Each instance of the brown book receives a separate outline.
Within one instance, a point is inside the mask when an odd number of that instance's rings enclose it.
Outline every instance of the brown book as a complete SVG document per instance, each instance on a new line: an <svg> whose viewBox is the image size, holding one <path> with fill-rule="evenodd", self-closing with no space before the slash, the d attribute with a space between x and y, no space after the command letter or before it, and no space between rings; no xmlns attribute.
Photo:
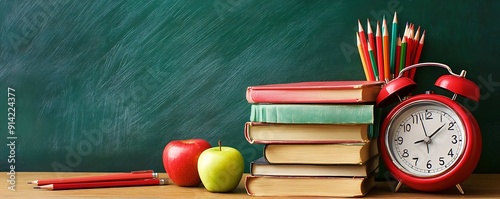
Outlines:
<svg viewBox="0 0 500 199"><path fill-rule="evenodd" d="M249 143L265 144L288 143L288 144L295 143L337 143L368 142L371 136L371 131L369 131L369 124L348 124L344 125L338 124L298 124L272 123L246 122L244 131L245 137Z"/></svg>
<svg viewBox="0 0 500 199"><path fill-rule="evenodd" d="M372 139L371 141L364 143L348 143L326 144L267 144L264 148L264 156L269 163L276 164L362 164L371 158L378 154L377 141Z"/></svg>
<svg viewBox="0 0 500 199"><path fill-rule="evenodd" d="M349 103L374 102L384 82L364 81L318 81L316 82L298 82L278 84L274 84L251 86L247 88L246 98L249 103Z"/></svg>
<svg viewBox="0 0 500 199"><path fill-rule="evenodd" d="M271 164L268 162L263 157L251 162L250 167L250 174L256 176L260 176L264 175L269 176L312 176L349 177L355 176L358 177L365 177L378 170L379 162L378 156L376 156L371 158L363 164L339 164L331 165L309 164Z"/></svg>
<svg viewBox="0 0 500 199"><path fill-rule="evenodd" d="M246 176L245 187L249 196L291 196L308 197L312 196L325 197L358 197L366 195L367 192L375 186L374 174L369 177L299 177L277 176Z"/></svg>

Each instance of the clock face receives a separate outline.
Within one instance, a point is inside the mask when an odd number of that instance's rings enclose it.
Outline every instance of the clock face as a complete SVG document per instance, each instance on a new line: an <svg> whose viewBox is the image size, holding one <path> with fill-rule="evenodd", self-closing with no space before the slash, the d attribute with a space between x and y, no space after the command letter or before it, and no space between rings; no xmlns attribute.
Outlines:
<svg viewBox="0 0 500 199"><path fill-rule="evenodd" d="M420 100L408 104L400 109L393 117L387 129L385 140L391 158L397 167L404 172L414 176L423 177L430 177L438 175L452 168L461 157L464 151L466 140L463 122L456 113L449 107L439 102L428 100Z"/></svg>

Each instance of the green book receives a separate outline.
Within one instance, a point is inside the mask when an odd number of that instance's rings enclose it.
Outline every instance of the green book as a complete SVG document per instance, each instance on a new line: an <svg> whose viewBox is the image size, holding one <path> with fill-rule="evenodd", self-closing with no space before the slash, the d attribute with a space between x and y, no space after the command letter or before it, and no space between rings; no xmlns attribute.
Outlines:
<svg viewBox="0 0 500 199"><path fill-rule="evenodd" d="M252 104L251 111L250 121L253 122L282 123L306 123L329 124L373 124L375 119L374 105L370 104Z"/></svg>

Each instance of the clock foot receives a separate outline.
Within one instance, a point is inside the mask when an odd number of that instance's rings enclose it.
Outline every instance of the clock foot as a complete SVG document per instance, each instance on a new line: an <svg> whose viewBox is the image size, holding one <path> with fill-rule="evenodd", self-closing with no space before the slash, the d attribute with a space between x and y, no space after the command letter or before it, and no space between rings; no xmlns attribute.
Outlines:
<svg viewBox="0 0 500 199"><path fill-rule="evenodd" d="M394 192L398 192L398 191L402 185L403 184L402 181L398 181L398 183L394 191Z"/></svg>
<svg viewBox="0 0 500 199"><path fill-rule="evenodd" d="M459 184L456 184L456 187L463 196L464 194L464 192L462 188Z"/></svg>

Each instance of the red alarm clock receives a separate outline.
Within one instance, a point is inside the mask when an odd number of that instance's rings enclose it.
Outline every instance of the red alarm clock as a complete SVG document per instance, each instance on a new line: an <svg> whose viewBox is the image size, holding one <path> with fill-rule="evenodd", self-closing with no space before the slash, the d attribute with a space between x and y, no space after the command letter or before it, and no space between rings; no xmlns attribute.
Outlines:
<svg viewBox="0 0 500 199"><path fill-rule="evenodd" d="M399 76L385 85L377 96L377 106L383 107L399 100L398 104L388 113L381 126L379 138L379 149L382 159L388 170L399 182L395 189L396 193L403 184L416 190L430 192L444 190L456 186L460 193L464 194L460 184L470 176L475 168L480 158L482 143L479 125L471 113L460 104L455 101L457 94L475 101L479 101L479 87L471 81L465 78L466 71L462 71L460 75L454 73L447 65L439 63L420 63L406 67L400 72ZM450 74L441 76L434 85L454 93L451 98L431 92L407 97L416 87L415 82L402 75L410 69L424 66L432 66L447 69Z"/></svg>

